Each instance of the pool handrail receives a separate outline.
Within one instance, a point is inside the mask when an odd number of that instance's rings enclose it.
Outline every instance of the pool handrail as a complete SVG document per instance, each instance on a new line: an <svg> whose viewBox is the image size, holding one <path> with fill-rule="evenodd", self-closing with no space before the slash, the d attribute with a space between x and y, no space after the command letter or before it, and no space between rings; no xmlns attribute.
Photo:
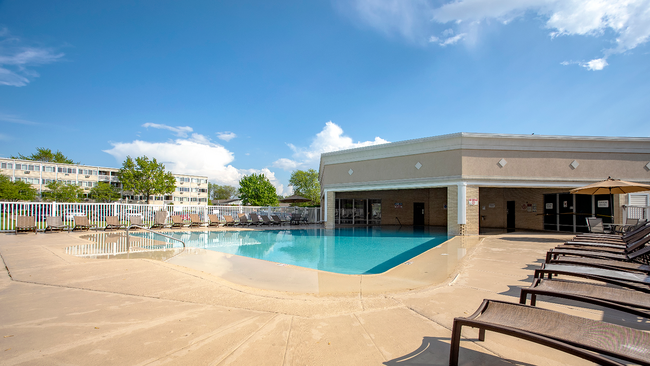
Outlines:
<svg viewBox="0 0 650 366"><path fill-rule="evenodd" d="M165 237L182 243L184 249L186 247L185 243L181 240L168 235L163 234L159 232L152 230L148 228L137 225L131 225L126 227L127 248L131 247L130 246L129 233L129 229L133 228L134 227L148 231Z"/></svg>

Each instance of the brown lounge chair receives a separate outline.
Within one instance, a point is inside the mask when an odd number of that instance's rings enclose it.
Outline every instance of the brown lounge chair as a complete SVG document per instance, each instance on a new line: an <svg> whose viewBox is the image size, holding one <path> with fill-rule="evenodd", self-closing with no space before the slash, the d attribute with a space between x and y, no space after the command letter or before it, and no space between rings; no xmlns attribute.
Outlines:
<svg viewBox="0 0 650 366"><path fill-rule="evenodd" d="M189 227L193 227L194 226L199 227L202 225L207 224L209 223L201 221L198 214L190 214L190 222Z"/></svg>
<svg viewBox="0 0 650 366"><path fill-rule="evenodd" d="M547 255L546 263L555 264L563 264L587 266L609 269L631 271L635 271L650 274L650 265L646 263L650 260L650 247L646 247L629 254L622 254L590 252L586 253L582 251L564 251L559 253L549 252L552 255Z"/></svg>
<svg viewBox="0 0 650 366"><path fill-rule="evenodd" d="M252 222L249 221L245 214L241 213L240 215L239 213L239 225L245 225L250 226Z"/></svg>
<svg viewBox="0 0 650 366"><path fill-rule="evenodd" d="M274 225L279 224L274 221L271 221L267 215L263 215L259 216L261 217L265 225Z"/></svg>
<svg viewBox="0 0 650 366"><path fill-rule="evenodd" d="M266 224L264 221L260 220L259 216L255 213L250 213L251 221L251 223L260 226L260 225L264 225Z"/></svg>
<svg viewBox="0 0 650 366"><path fill-rule="evenodd" d="M624 246L637 241L650 234L650 225L644 225L639 228L623 235L616 237L588 237L580 236L576 237L572 240L567 242L563 245L603 245L603 244Z"/></svg>
<svg viewBox="0 0 650 366"><path fill-rule="evenodd" d="M89 220L87 216L74 216L74 221L75 225L72 230L89 230L91 227Z"/></svg>
<svg viewBox="0 0 650 366"><path fill-rule="evenodd" d="M493 300L485 300L471 317L459 317L454 319L452 333L449 366L458 366L461 333L463 325L479 329L479 340L484 342L486 330L496 332L530 341L568 353L600 365L620 366L622 364L605 356L615 357L619 359L644 365L650 364L650 333L614 324L579 317L541 308Z"/></svg>
<svg viewBox="0 0 650 366"><path fill-rule="evenodd" d="M647 263L650 259L647 250L648 246L647 245L650 241L650 236L637 241L624 249L616 251L609 248L591 248L591 250L577 248L571 249L554 248L548 251L546 257L546 262L550 264L553 260L563 256L569 256L595 258L608 259L626 261L634 261Z"/></svg>
<svg viewBox="0 0 650 366"><path fill-rule="evenodd" d="M151 229L158 228L164 228L168 225L166 222L167 217L168 213L167 211L156 211L155 214L154 219L154 223L151 227Z"/></svg>
<svg viewBox="0 0 650 366"><path fill-rule="evenodd" d="M650 277L648 274L629 271L606 269L593 267L573 265L553 264L542 264L540 269L535 270L534 274L534 278L543 278L546 274L550 279L553 276L561 275L577 277L589 279L616 285L625 288L638 289L639 287L646 288L650 285Z"/></svg>
<svg viewBox="0 0 650 366"><path fill-rule="evenodd" d="M46 216L46 227L45 231L47 232L49 230L53 232L54 231L62 231L69 228L67 226L63 224L63 221L61 217L50 216Z"/></svg>
<svg viewBox="0 0 650 366"><path fill-rule="evenodd" d="M284 221L282 221L280 217L277 215L272 215L271 217L275 224L280 225L280 226L285 223L289 223L288 222Z"/></svg>
<svg viewBox="0 0 650 366"><path fill-rule="evenodd" d="M550 251L570 250L587 251L605 252L623 254L628 254L642 248L647 244L650 243L650 235L648 235L628 244L624 246L619 246L607 244L579 245L560 245Z"/></svg>
<svg viewBox="0 0 650 366"><path fill-rule="evenodd" d="M172 228L179 227L185 227L186 225L181 215L173 215L171 216L172 222L171 226Z"/></svg>
<svg viewBox="0 0 650 366"><path fill-rule="evenodd" d="M130 215L129 218L129 228L133 227L134 225L137 226L136 229L139 227L146 227L144 224L142 220L142 217L138 215Z"/></svg>
<svg viewBox="0 0 650 366"><path fill-rule="evenodd" d="M223 215L224 218L226 222L225 221L225 226L237 226L238 224L232 217L231 215Z"/></svg>
<svg viewBox="0 0 650 366"><path fill-rule="evenodd" d="M537 296L549 296L574 300L627 312L645 318L650 318L650 289L644 289L640 288L635 290L624 289L600 284L553 279L544 279L538 278L533 281L531 286L527 288L521 288L520 299L520 304L526 304L529 294L531 298L531 307L536 305Z"/></svg>
<svg viewBox="0 0 650 366"><path fill-rule="evenodd" d="M36 235L37 231L37 228L35 218L34 216L17 216L15 225L14 230L15 228L15 234L18 234L18 232L27 231L33 231Z"/></svg>
<svg viewBox="0 0 650 366"><path fill-rule="evenodd" d="M209 221L209 225L207 226L214 226L218 227L221 225L221 221L219 220L218 215L214 214L209 214L208 217ZM232 217L231 218L232 220Z"/></svg>
<svg viewBox="0 0 650 366"><path fill-rule="evenodd" d="M107 216L106 219L106 224L104 230L115 229L119 229L125 227L119 222L119 218L116 216Z"/></svg>

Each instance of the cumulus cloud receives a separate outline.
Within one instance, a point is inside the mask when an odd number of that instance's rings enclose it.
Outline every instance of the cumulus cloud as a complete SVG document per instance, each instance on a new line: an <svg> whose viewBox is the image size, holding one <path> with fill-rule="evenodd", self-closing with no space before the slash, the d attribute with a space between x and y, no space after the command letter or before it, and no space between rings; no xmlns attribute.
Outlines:
<svg viewBox="0 0 650 366"><path fill-rule="evenodd" d="M0 85L4 85L20 87L26 85L34 78L40 76L37 72L29 68L59 61L65 55L49 48L29 46L23 45L21 39L11 36L6 28L0 29Z"/></svg>
<svg viewBox="0 0 650 366"><path fill-rule="evenodd" d="M222 185L229 185L237 187L241 177L254 173L259 174L264 174L275 187L278 194L285 194L286 189L275 176L275 173L266 168L260 169L238 169L231 164L234 160L234 154L224 147L213 142L204 135L193 133L188 137L164 142L153 142L138 140L130 142L111 142L112 148L104 151L114 157L119 165L129 156L134 157L145 156L158 159L157 161L164 164L166 169L175 173L182 174L207 176L210 182ZM174 128L154 127L169 130L177 134L181 132ZM187 129L181 129L180 131L187 131Z"/></svg>
<svg viewBox="0 0 650 366"><path fill-rule="evenodd" d="M293 170L301 168L312 168L317 166L322 153L354 148L382 144L389 142L377 136L373 141L355 142L350 137L343 135L343 129L331 121L327 122L323 130L316 135L309 147L298 147L292 144L287 145L294 151L293 159L283 158L274 162L273 166L286 170Z"/></svg>
<svg viewBox="0 0 650 366"><path fill-rule="evenodd" d="M235 133L227 131L223 132L218 132L216 133L218 138L227 142L231 140L237 136Z"/></svg>
<svg viewBox="0 0 650 366"><path fill-rule="evenodd" d="M189 133L193 132L192 128L188 126L179 126L173 127L162 124L150 123L146 123L141 126L147 128L151 127L152 128L168 130L172 132L177 136L182 137L187 137Z"/></svg>
<svg viewBox="0 0 650 366"><path fill-rule="evenodd" d="M357 13L358 19L383 33L400 35L408 41L424 39L442 46L456 43L462 39L467 39L467 32L461 32L454 36L444 33L440 36L430 35L437 24L451 24L458 30L473 28L488 20L495 20L506 24L513 20L526 14L532 14L544 20L551 37L566 36L593 36L606 38L614 46L604 50L602 55L586 62L580 62L581 66L591 70L602 70L607 64L606 60L610 55L629 51L648 41L650 37L650 0L459 0L449 1L438 7L434 7L432 2L420 1L378 0L356 0L349 2L347 9ZM422 22L423 18L434 22Z"/></svg>

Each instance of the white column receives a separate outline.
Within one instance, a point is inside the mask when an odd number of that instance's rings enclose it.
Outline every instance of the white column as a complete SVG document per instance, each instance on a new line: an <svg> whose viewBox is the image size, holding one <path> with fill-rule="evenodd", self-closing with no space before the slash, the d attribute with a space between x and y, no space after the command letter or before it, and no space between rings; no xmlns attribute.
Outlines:
<svg viewBox="0 0 650 366"><path fill-rule="evenodd" d="M466 191L467 183L463 182L458 184L458 224L462 224L462 225L466 224Z"/></svg>

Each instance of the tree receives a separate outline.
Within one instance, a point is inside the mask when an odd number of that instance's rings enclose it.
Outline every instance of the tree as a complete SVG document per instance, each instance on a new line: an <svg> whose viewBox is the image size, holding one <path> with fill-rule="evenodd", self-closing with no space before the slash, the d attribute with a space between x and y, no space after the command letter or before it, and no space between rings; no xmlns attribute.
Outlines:
<svg viewBox="0 0 650 366"><path fill-rule="evenodd" d="M36 148L37 152L29 156L25 156L19 153L17 157L11 156L12 159L17 159L37 161L57 163L74 164L73 160L65 156L59 151L53 153L51 149L41 148Z"/></svg>
<svg viewBox="0 0 650 366"><path fill-rule="evenodd" d="M232 186L226 185L220 185L208 183L209 196L211 200L226 200L231 199L236 197L237 193L237 188Z"/></svg>
<svg viewBox="0 0 650 366"><path fill-rule="evenodd" d="M50 190L43 193L43 197L58 202L79 202L83 194L83 189L78 186L74 184L66 184L56 181L54 181L47 184L46 187Z"/></svg>
<svg viewBox="0 0 650 366"><path fill-rule="evenodd" d="M176 189L176 180L171 172L165 172L165 168L163 164L157 162L154 157L151 161L145 156L136 158L135 161L128 155L118 174L119 179L123 185L124 190L128 190L136 194L144 195L148 204L151 195L165 195L170 194Z"/></svg>
<svg viewBox="0 0 650 366"><path fill-rule="evenodd" d="M264 174L250 174L252 175L242 177L239 182L239 196L244 205L263 206L277 206L279 202L278 201L275 187L271 183L265 176Z"/></svg>
<svg viewBox="0 0 650 366"><path fill-rule="evenodd" d="M0 200L9 201L34 201L37 195L37 191L29 184L25 182L18 180L14 182L7 176L0 174Z"/></svg>
<svg viewBox="0 0 650 366"><path fill-rule="evenodd" d="M110 184L105 182L99 182L97 186L93 187L90 191L89 196L97 202L103 202L107 203L119 200L121 196L120 192L114 187Z"/></svg>
<svg viewBox="0 0 650 366"><path fill-rule="evenodd" d="M310 169L307 171L297 170L293 172L289 181L289 185L293 186L294 194L310 199L310 202L300 203L293 205L308 206L316 206L320 205L320 198L321 192L318 178L318 174L314 169Z"/></svg>

